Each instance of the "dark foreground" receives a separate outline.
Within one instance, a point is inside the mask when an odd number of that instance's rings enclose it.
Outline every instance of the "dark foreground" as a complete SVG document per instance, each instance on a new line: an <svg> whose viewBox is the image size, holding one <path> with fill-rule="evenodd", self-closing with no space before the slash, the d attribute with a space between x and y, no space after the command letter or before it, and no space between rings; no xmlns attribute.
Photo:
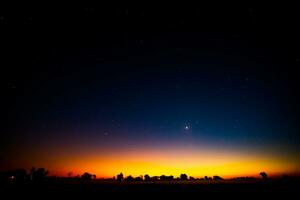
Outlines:
<svg viewBox="0 0 300 200"><path fill-rule="evenodd" d="M202 197L226 197L242 199L247 198L257 198L266 197L267 199L279 197L296 198L300 193L300 184L299 180L294 180L290 181L282 180L254 181L216 181L212 182L198 181L176 181L172 182L164 181L161 182L119 183L115 181L106 181L80 182L65 180L53 180L42 183L36 184L31 183L13 184L1 184L1 194L6 196L10 199L19 198L38 198L36 199L66 197L68 199L82 197L85 199L92 197L97 197L98 200L101 197L111 197L137 198L141 199L148 198L173 198L186 196L195 197L199 197L196 199L202 199Z"/></svg>

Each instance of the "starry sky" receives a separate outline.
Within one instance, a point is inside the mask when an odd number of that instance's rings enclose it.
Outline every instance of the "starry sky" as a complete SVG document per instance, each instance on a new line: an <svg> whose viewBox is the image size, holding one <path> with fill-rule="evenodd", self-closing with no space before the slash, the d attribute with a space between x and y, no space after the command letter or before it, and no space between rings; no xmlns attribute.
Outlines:
<svg viewBox="0 0 300 200"><path fill-rule="evenodd" d="M230 176L256 175L262 170L274 175L283 173L298 174L300 165L298 123L298 78L296 69L300 62L298 32L294 25L297 16L292 9L283 7L267 8L247 6L225 8L205 7L183 8L165 8L91 7L77 6L65 8L59 7L42 7L38 10L29 6L21 9L5 7L1 9L0 22L2 39L1 56L3 70L2 76L1 131L1 170L32 166L48 168L53 175L65 175L71 171L75 174L90 171L101 177L111 177L121 171L126 174L139 175L148 173L152 175L187 173L194 176L215 175Z"/></svg>

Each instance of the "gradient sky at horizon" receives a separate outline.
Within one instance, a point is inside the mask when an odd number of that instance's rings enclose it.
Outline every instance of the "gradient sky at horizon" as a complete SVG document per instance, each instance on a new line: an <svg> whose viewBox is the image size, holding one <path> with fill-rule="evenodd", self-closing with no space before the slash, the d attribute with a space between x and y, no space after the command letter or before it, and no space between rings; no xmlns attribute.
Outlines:
<svg viewBox="0 0 300 200"><path fill-rule="evenodd" d="M268 21L269 28L264 25L268 15L255 8L245 8L224 14L225 10L217 10L215 16L202 23L201 28L195 28L210 12L191 10L185 11L184 17L179 17L177 12L171 13L177 17L170 21L164 11L154 12L147 10L133 12L129 9L101 10L94 8L72 13L75 17L70 19L62 10L54 17L49 19L47 13L34 13L22 21L14 15L5 15L3 26L8 39L3 46L5 67L3 90L4 98L1 107L1 118L4 124L1 128L1 138L0 170L19 168L42 167L49 169L52 175L65 175L71 171L76 174L88 171L96 174L100 177L111 177L120 172L136 176L146 174L154 175L171 174L177 176L182 173L197 177L219 175L226 177L239 176L257 176L260 171L265 171L269 174L299 174L300 164L300 151L298 117L298 79L295 67L299 64L300 59L296 57L291 46L287 45L295 37L285 32L274 32L275 27L287 25ZM10 27L10 22L18 30L26 30L22 36L17 38L10 36L17 31ZM172 27L165 31L159 30L161 26ZM109 23L105 21L103 16L111 18ZM96 24L101 24L102 29L96 29ZM141 29L135 30L138 24Z"/></svg>

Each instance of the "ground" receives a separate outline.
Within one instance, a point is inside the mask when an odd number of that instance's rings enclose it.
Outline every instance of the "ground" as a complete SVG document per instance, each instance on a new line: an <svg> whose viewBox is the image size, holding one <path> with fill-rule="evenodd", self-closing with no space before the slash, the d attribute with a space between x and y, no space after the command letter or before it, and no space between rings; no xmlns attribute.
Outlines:
<svg viewBox="0 0 300 200"><path fill-rule="evenodd" d="M300 184L299 180L271 180L263 181L259 180L239 181L212 181L210 182L197 180L193 181L170 181L148 182L134 182L128 183L124 182L96 180L87 182L68 180L63 180L51 180L43 183L35 184L30 183L24 184L6 184L1 187L5 191L2 194L8 195L12 198L34 198L50 197L55 198L57 197L76 198L80 197L85 198L102 197L107 196L111 197L142 198L146 197L151 198L165 197L174 198L184 196L207 197L229 197L258 198L262 197L271 198L275 198L279 196L283 196L288 198L300 194L299 189Z"/></svg>

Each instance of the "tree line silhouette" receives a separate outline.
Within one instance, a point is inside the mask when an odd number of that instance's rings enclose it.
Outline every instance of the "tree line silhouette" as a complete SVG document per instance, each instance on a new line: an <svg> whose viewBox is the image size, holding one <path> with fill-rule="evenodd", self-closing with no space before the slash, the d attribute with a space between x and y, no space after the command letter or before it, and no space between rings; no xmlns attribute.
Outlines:
<svg viewBox="0 0 300 200"><path fill-rule="evenodd" d="M209 177L205 176L204 178L195 178L191 176L187 177L189 176L185 174L182 174L178 177L176 178L173 176L172 175L168 176L164 175L158 176L153 176L151 177L147 174L143 176L135 177L135 178L130 175L124 178L124 176L121 172L119 175L118 173L116 180L119 181L172 181L179 180L184 181L191 180L224 180L222 177L218 176Z"/></svg>
<svg viewBox="0 0 300 200"><path fill-rule="evenodd" d="M151 176L147 174L136 177L129 175L125 177L122 172L111 179L107 180L112 180L120 182L138 182L145 181L143 182L158 181L191 181L195 180L212 181L216 181L225 180L219 176L213 176L211 177L205 176L202 178L195 178L186 174L181 174L178 178L171 175ZM44 168L36 168L32 167L28 172L24 169L18 169L11 171L0 173L0 178L1 180L20 183L25 182L40 183L44 181L49 177L49 171ZM97 178L95 174L93 174L86 172L81 175L73 176L71 172L67 173L69 179L70 178L85 181L89 181L93 180ZM236 177L229 180L255 180L255 178L251 177ZM268 176L266 172L260 172L259 174L263 180L267 180Z"/></svg>
<svg viewBox="0 0 300 200"><path fill-rule="evenodd" d="M49 171L44 168L37 168L33 167L29 170L29 174L25 169L17 169L13 171L9 171L1 173L0 178L1 176L1 180L8 180L8 181L20 183L28 181L33 182L43 182L49 173Z"/></svg>

